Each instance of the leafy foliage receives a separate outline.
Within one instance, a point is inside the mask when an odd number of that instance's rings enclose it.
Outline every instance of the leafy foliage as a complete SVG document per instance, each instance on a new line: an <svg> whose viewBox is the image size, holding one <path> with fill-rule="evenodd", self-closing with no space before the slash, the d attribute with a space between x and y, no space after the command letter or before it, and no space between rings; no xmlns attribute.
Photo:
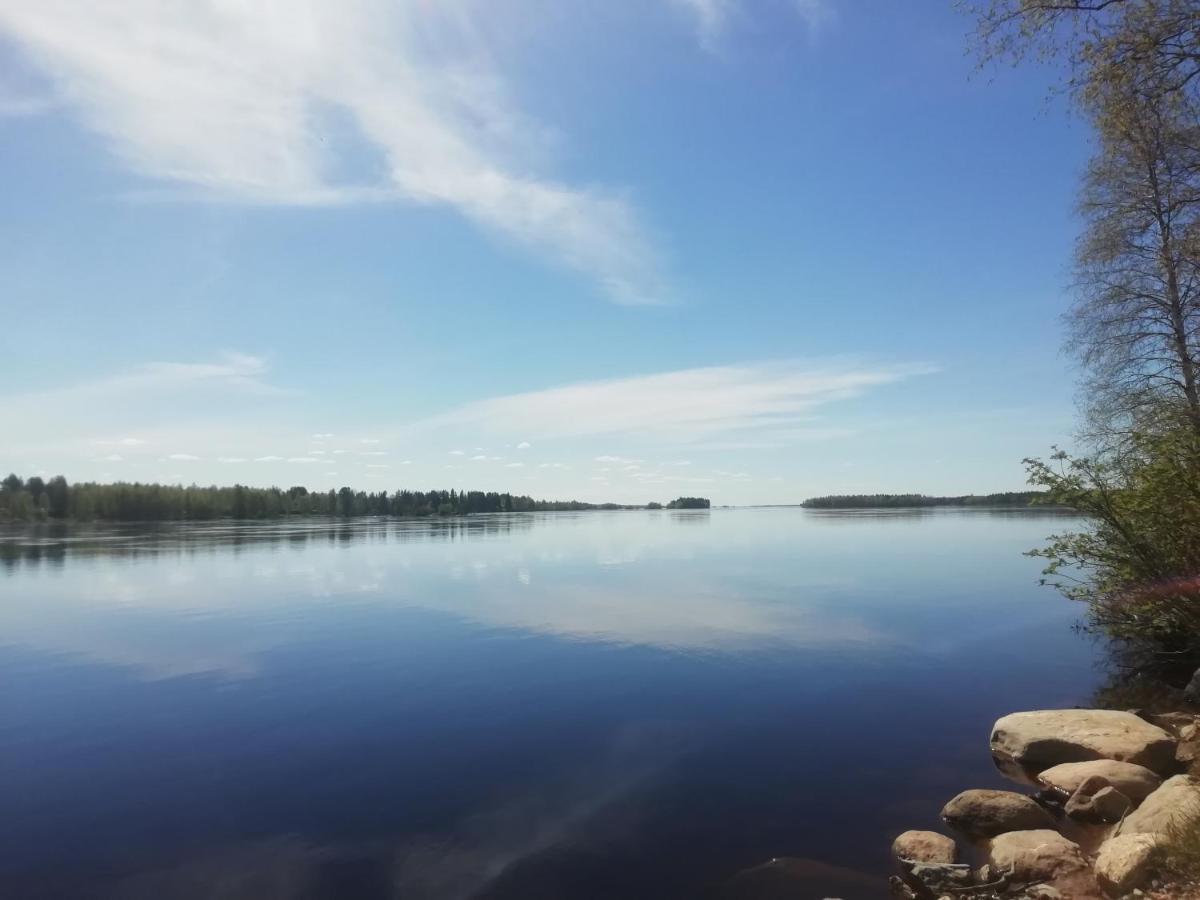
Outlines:
<svg viewBox="0 0 1200 900"><path fill-rule="evenodd" d="M1136 434L1120 454L1073 457L1059 450L1048 460L1025 460L1031 483L1047 490L1050 501L1074 508L1090 518L1089 527L1079 532L1054 535L1046 546L1030 553L1046 560L1045 579L1068 596L1090 603L1092 622L1121 640L1154 641L1164 652L1200 655L1200 438L1191 427L1179 427L1161 434Z"/></svg>

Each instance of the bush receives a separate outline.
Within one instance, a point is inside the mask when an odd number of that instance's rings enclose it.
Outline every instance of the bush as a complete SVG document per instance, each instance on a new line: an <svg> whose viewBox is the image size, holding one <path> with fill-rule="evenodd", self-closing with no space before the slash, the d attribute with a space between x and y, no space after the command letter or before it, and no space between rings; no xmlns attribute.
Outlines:
<svg viewBox="0 0 1200 900"><path fill-rule="evenodd" d="M1073 507L1091 520L1087 530L1054 536L1046 547L1030 552L1047 560L1044 583L1051 583L1068 596L1089 602L1092 623L1120 640L1152 642L1161 653L1200 658L1200 439L1194 429L1183 427L1158 434L1134 436L1119 454L1079 458L1057 451L1049 461L1025 460L1031 483L1046 488L1049 502Z"/></svg>

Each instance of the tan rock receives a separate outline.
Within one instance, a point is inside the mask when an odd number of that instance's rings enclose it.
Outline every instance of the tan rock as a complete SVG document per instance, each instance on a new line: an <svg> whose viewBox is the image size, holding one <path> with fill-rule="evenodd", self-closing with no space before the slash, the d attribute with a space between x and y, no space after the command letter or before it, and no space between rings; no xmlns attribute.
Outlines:
<svg viewBox="0 0 1200 900"><path fill-rule="evenodd" d="M1157 838L1154 834L1122 834L1107 841L1101 846L1094 865L1095 875L1102 888L1112 896L1121 896L1145 883L1151 870Z"/></svg>
<svg viewBox="0 0 1200 900"><path fill-rule="evenodd" d="M1015 792L975 789L962 792L946 804L941 813L943 820L956 829L973 837L990 837L1007 832L1053 827L1053 820L1044 809L1027 796Z"/></svg>
<svg viewBox="0 0 1200 900"><path fill-rule="evenodd" d="M1027 883L1036 882L1053 882L1061 877L1086 869L1087 865L1078 845L1052 830L1038 829L1003 833L991 840L987 850L987 862L995 873L1008 875L1012 881Z"/></svg>
<svg viewBox="0 0 1200 900"><path fill-rule="evenodd" d="M955 863L957 856L957 847L954 839L932 831L909 830L899 835L892 844L892 855L898 861L929 863Z"/></svg>
<svg viewBox="0 0 1200 900"><path fill-rule="evenodd" d="M1130 799L1111 786L1107 779L1099 775L1091 775L1081 784L1065 805L1064 810L1068 816L1081 821L1096 822L1118 822L1132 806Z"/></svg>
<svg viewBox="0 0 1200 900"><path fill-rule="evenodd" d="M1109 710L1072 709L1022 712L1003 717L994 724L991 737L992 752L1028 769L1043 770L1061 763L1105 759L1136 763L1157 772L1166 771L1174 762L1175 740L1166 731L1128 712Z"/></svg>
<svg viewBox="0 0 1200 900"><path fill-rule="evenodd" d="M1037 777L1038 783L1069 796L1075 792L1086 779L1093 776L1100 776L1136 804L1162 785L1162 780L1158 775L1141 765L1113 760L1102 759L1061 764L1041 772Z"/></svg>
<svg viewBox="0 0 1200 900"><path fill-rule="evenodd" d="M1160 834L1166 831L1171 822L1180 817L1200 814L1200 779L1185 775L1177 775L1165 781L1161 787L1145 799L1140 807L1126 817L1120 829L1121 836L1141 833Z"/></svg>

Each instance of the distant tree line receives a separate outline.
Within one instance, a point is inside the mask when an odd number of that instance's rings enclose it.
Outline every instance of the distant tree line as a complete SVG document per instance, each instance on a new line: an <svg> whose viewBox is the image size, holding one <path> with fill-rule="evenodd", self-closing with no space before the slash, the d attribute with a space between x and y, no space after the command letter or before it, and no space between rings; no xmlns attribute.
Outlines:
<svg viewBox="0 0 1200 900"><path fill-rule="evenodd" d="M104 484L89 482L70 484L62 475L46 480L36 476L24 479L12 473L0 483L0 520L69 519L87 521L145 521L278 518L288 516L443 516L485 513L635 508L612 503L596 504L574 501L546 501L509 493L448 490L358 492L349 487L313 492L302 486L260 488L237 485L227 487L123 482ZM682 498L674 504L697 499Z"/></svg>
<svg viewBox="0 0 1200 900"><path fill-rule="evenodd" d="M709 509L711 504L709 498L697 497L680 497L668 503L667 508L672 509Z"/></svg>
<svg viewBox="0 0 1200 900"><path fill-rule="evenodd" d="M984 495L934 496L919 494L876 494L830 495L810 498L802 502L801 507L816 509L918 508L957 506L1016 507L1028 507L1044 503L1049 496L1045 491L1027 491L1023 492L1003 492Z"/></svg>

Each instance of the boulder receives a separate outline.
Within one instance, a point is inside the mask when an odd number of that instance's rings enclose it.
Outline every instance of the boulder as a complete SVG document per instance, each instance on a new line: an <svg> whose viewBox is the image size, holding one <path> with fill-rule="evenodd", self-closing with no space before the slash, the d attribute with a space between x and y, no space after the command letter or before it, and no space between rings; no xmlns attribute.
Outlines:
<svg viewBox="0 0 1200 900"><path fill-rule="evenodd" d="M1200 705L1200 669L1197 669L1190 680L1188 684L1184 689L1183 694L1184 698L1189 702L1195 704Z"/></svg>
<svg viewBox="0 0 1200 900"><path fill-rule="evenodd" d="M954 840L944 835L929 831L910 830L903 833L895 839L892 845L892 856L899 862L938 864L954 864L957 856L957 847Z"/></svg>
<svg viewBox="0 0 1200 900"><path fill-rule="evenodd" d="M1150 834L1122 834L1107 841L1101 846L1094 865L1095 874L1102 888L1112 896L1122 896L1143 885L1148 878L1152 866L1157 838Z"/></svg>
<svg viewBox="0 0 1200 900"><path fill-rule="evenodd" d="M946 804L941 813L943 820L956 829L972 837L991 837L1007 832L1053 827L1053 821L1049 813L1030 798L1018 793L1006 791L974 789L962 792Z"/></svg>
<svg viewBox="0 0 1200 900"><path fill-rule="evenodd" d="M917 883L927 891L936 894L968 887L972 884L972 874L969 865L950 864L918 863L913 865L908 873L909 880Z"/></svg>
<svg viewBox="0 0 1200 900"><path fill-rule="evenodd" d="M1085 780L1092 776L1101 776L1113 787L1137 804L1161 785L1161 778L1143 766L1132 763L1103 759L1082 762L1066 763L1055 766L1040 773L1037 777L1038 782L1048 788L1069 796L1073 794Z"/></svg>
<svg viewBox="0 0 1200 900"><path fill-rule="evenodd" d="M991 749L998 757L1010 759L1027 770L1041 771L1061 763L1101 759L1108 759L1134 763L1158 772L1167 771L1174 763L1175 741L1166 731L1128 712L1110 710L1071 709L1022 712L1003 717L995 723L991 737Z"/></svg>
<svg viewBox="0 0 1200 900"><path fill-rule="evenodd" d="M1178 775L1166 780L1159 789L1147 797L1139 808L1127 816L1121 826L1121 835L1164 833L1172 822L1178 817L1200 814L1200 780L1186 775Z"/></svg>
<svg viewBox="0 0 1200 900"><path fill-rule="evenodd" d="M1103 776L1093 775L1086 779L1077 789L1065 805L1064 810L1068 816L1081 821L1094 822L1118 822L1132 806L1130 799L1110 785Z"/></svg>
<svg viewBox="0 0 1200 900"><path fill-rule="evenodd" d="M1086 869L1087 865L1078 845L1051 829L1036 829L1010 832L998 835L988 844L987 861L994 872L1009 876L1011 881L1021 883L1052 882L1072 873Z"/></svg>

